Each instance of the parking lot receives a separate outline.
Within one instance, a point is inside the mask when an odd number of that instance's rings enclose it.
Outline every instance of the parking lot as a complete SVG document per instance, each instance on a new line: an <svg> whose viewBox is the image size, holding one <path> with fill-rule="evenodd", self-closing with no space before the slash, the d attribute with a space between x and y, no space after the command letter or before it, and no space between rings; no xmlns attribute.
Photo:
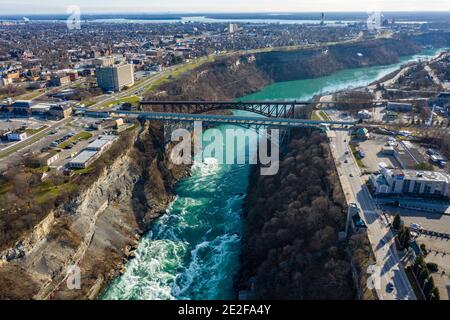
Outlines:
<svg viewBox="0 0 450 320"><path fill-rule="evenodd" d="M432 274L436 285L440 289L441 299L445 300L449 300L450 294L450 239L438 236L425 234L421 234L417 239L418 245L424 244L429 252L425 258L425 262L432 262L438 265L439 271ZM413 223L420 225L423 229L446 234L450 233L450 215L447 215L399 208L385 207L387 213L393 218L395 214L399 213L406 226L410 226Z"/></svg>
<svg viewBox="0 0 450 320"><path fill-rule="evenodd" d="M418 245L425 244L428 251L425 261L435 263L438 265L438 272L432 274L436 285L439 289L442 300L450 300L450 249L449 251L450 244L450 240L432 236L425 235L421 235L417 240Z"/></svg>
<svg viewBox="0 0 450 320"><path fill-rule="evenodd" d="M45 151L46 149L51 147L52 142L58 140L71 133L75 135L87 130L87 129L96 119L84 118L75 118L67 124L63 124L36 142L0 160L0 170L4 170L10 166L21 162L26 154L33 153L39 154ZM52 166L60 166L70 161L66 158L73 153L75 153L82 149L86 145L85 141L81 141L71 149L63 149L59 160L52 164ZM51 121L40 121L31 119L28 123L33 125L38 128L45 124L49 126L55 122ZM28 119L17 119L13 121L17 122L21 125ZM97 135L100 132L92 131L93 136ZM6 121L1 119L0 123Z"/></svg>
<svg viewBox="0 0 450 320"><path fill-rule="evenodd" d="M54 123L54 121L48 121L35 118L17 118L13 119L0 119L0 132L4 132L13 131L23 128L30 130L36 130L45 126L48 126ZM0 141L0 150L17 142L18 141Z"/></svg>

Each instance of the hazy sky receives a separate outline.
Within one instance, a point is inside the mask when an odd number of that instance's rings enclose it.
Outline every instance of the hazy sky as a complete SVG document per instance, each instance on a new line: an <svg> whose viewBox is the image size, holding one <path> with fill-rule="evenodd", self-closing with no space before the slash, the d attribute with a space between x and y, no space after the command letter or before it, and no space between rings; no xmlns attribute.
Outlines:
<svg viewBox="0 0 450 320"><path fill-rule="evenodd" d="M450 0L226 0L222 1L212 0L56 0L18 0L14 1L6 0L0 0L0 14L31 13L65 13L68 6L73 5L79 5L83 13L137 12L141 13L184 12L301 12L353 11L364 12L376 10L389 11L450 11Z"/></svg>

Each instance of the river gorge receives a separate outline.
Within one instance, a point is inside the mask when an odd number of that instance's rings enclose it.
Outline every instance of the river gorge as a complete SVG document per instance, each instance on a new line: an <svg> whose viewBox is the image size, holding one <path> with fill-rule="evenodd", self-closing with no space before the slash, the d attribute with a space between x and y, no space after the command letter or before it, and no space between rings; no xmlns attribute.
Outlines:
<svg viewBox="0 0 450 320"><path fill-rule="evenodd" d="M204 161L196 163L192 166L190 176L181 180L174 189L175 198L162 216L156 219L148 232L141 239L134 258L127 265L124 274L116 278L100 297L104 299L194 299L233 299L237 297L235 283L240 267L241 241L244 223L244 204L249 187L250 165L219 165L217 159L209 158ZM264 88L256 92L239 97L239 100L307 100L318 94L329 93L346 88L364 86L377 80L396 70L403 64L421 59L428 59L438 54L442 50L428 49L414 55L402 56L399 62L386 65L377 65L341 70L328 75L289 81L277 81L271 84L266 82ZM230 127L224 125L217 128L222 131Z"/></svg>

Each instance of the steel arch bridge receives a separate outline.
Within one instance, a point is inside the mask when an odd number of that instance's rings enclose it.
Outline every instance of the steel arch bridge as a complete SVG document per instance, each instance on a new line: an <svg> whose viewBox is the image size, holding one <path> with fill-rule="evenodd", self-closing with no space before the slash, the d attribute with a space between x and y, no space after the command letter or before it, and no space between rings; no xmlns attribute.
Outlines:
<svg viewBox="0 0 450 320"><path fill-rule="evenodd" d="M311 104L307 102L287 101L143 101L139 104L143 106L150 106L152 112L183 113L198 114L218 110L242 110L262 115L269 118L294 118L296 109L298 107L305 107Z"/></svg>

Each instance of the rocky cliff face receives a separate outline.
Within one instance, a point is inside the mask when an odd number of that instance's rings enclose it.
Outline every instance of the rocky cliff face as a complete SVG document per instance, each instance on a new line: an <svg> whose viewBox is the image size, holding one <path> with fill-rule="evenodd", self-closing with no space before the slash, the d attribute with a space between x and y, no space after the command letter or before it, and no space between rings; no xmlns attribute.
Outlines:
<svg viewBox="0 0 450 320"><path fill-rule="evenodd" d="M161 147L162 136L161 128L147 124L134 133L131 145L109 167L105 168L96 181L72 200L53 211L38 225L34 229L32 233L11 250L21 252L7 261L3 259L0 265L0 299L76 299L95 298L104 287L106 283L117 275L144 231L148 229L153 219L165 211L172 198L172 187L182 177L188 174L188 168L181 166L173 166L166 158L165 151ZM68 268L76 264L81 270L81 290L70 290L67 285Z"/></svg>
<svg viewBox="0 0 450 320"><path fill-rule="evenodd" d="M158 91L148 96L149 99L162 100L169 98L179 100L220 100L236 98L259 90L263 87L274 82L297 80L325 76L344 69L387 64L399 62L401 56L416 54L428 46L442 47L450 45L450 33L443 33L439 32L399 38L373 40L339 44L311 49L307 49L274 51L223 58L215 62L208 63L161 86Z"/></svg>
<svg viewBox="0 0 450 320"><path fill-rule="evenodd" d="M450 33L431 33L418 36L396 39L383 39L340 44L315 49L292 51L275 51L256 55L256 60L257 68L265 73L268 77L274 81L284 81L295 80L325 76L344 69L386 64L392 64L398 62L402 56L415 54L419 52L426 46L431 45L437 47L441 47L450 45Z"/></svg>

